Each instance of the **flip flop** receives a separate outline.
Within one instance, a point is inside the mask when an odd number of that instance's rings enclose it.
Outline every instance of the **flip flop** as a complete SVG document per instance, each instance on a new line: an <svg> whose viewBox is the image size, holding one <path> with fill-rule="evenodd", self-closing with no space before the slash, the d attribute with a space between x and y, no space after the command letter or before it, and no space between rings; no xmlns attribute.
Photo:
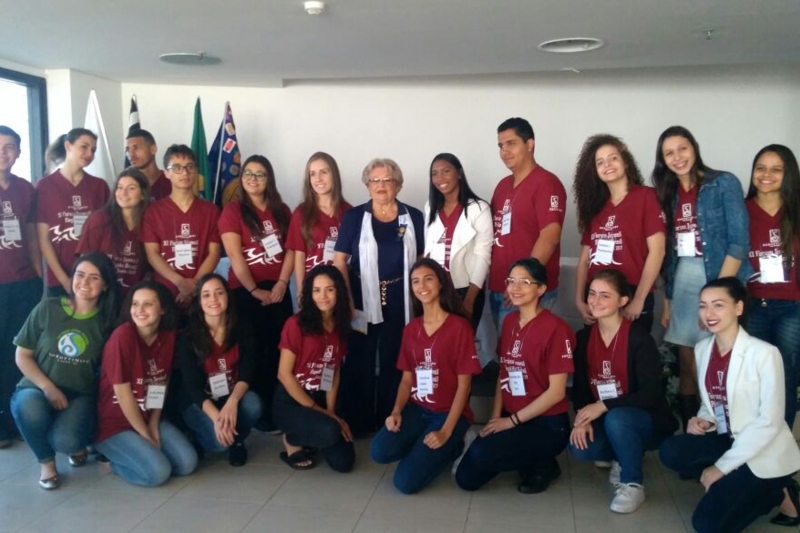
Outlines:
<svg viewBox="0 0 800 533"><path fill-rule="evenodd" d="M43 489L48 490L52 490L57 489L60 485L60 481L57 474L48 478L39 480L39 484Z"/></svg>
<svg viewBox="0 0 800 533"><path fill-rule="evenodd" d="M293 469L298 470L309 470L315 467L316 465L314 458L309 456L306 451L302 449L290 455L289 455L284 451L280 453L280 459ZM307 461L309 465L302 466L298 463L302 463Z"/></svg>

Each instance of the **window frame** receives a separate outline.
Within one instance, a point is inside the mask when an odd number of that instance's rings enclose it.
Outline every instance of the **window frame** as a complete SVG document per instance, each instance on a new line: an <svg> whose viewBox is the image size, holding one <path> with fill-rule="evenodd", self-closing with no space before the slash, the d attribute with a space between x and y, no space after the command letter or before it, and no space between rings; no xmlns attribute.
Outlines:
<svg viewBox="0 0 800 533"><path fill-rule="evenodd" d="M48 119L46 78L32 75L0 67L0 78L9 81L24 85L27 90L27 95L29 130L30 137L27 141L28 147L22 149L29 154L31 165L31 179L32 183L45 174L46 168L44 155L48 144Z"/></svg>

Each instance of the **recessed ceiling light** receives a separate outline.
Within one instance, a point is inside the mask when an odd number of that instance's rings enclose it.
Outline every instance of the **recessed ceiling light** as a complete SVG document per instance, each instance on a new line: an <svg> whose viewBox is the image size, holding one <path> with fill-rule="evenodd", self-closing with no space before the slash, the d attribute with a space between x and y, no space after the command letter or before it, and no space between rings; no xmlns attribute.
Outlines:
<svg viewBox="0 0 800 533"><path fill-rule="evenodd" d="M585 52L597 49L605 45L601 39L581 37L575 37L573 38L565 38L546 41L538 45L538 48L543 51L557 53L574 53Z"/></svg>
<svg viewBox="0 0 800 533"><path fill-rule="evenodd" d="M325 2L318 0L310 0L304 2L304 8L306 12L310 15L319 15L324 11L325 7Z"/></svg>
<svg viewBox="0 0 800 533"><path fill-rule="evenodd" d="M166 53L159 56L160 60L166 63L181 65L200 66L214 65L221 62L220 58L208 55L203 52L195 52L187 53Z"/></svg>

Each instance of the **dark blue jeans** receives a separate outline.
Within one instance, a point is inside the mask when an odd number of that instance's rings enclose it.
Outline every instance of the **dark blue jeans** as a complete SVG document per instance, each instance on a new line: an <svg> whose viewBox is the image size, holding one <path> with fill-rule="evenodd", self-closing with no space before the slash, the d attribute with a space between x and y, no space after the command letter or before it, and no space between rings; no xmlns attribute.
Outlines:
<svg viewBox="0 0 800 533"><path fill-rule="evenodd" d="M472 491L480 488L501 472L510 471L520 471L523 477L537 470L539 465L554 462L556 457L566 448L569 438L569 419L567 413L558 415L540 416L507 430L476 438L462 459L456 472L456 482L462 489Z"/></svg>
<svg viewBox="0 0 800 533"><path fill-rule="evenodd" d="M711 487L700 500L692 516L692 525L698 533L734 533L744 529L759 517L769 512L783 501L783 489L791 476L763 479L755 476L748 466L745 464L724 476ZM733 442L728 435L709 434L701 436L687 434L674 436L666 440L659 449L661 463L685 477L698 478L705 468L712 465L731 447Z"/></svg>
<svg viewBox="0 0 800 533"><path fill-rule="evenodd" d="M214 423L197 404L192 404L183 411L183 418L185 422L194 433L199 443L206 451L215 452L225 451L227 447L217 441ZM236 442L243 442L250 433L252 428L262 416L263 405L259 396L254 391L247 391L239 402L236 429L238 434L235 438ZM227 396L214 402L220 410L231 396Z"/></svg>
<svg viewBox="0 0 800 533"><path fill-rule="evenodd" d="M384 425L371 442L371 456L376 463L384 464L399 461L394 477L394 484L397 489L406 494L416 493L428 485L454 460L462 453L464 442L464 436L470 424L461 416L451 436L443 446L435 450L428 447L423 441L427 434L441 429L448 416L447 412L437 413L409 402L402 411L402 420L400 430L396 433L390 432Z"/></svg>
<svg viewBox="0 0 800 533"><path fill-rule="evenodd" d="M588 443L588 448L584 450L577 449L571 443L569 447L570 451L579 461L607 461L616 460L621 464L621 482L643 484L643 472L642 467L644 451L656 449L662 439L655 435L652 417L648 412L642 409L629 407L620 407L611 410L601 417L592 422L594 433L594 441Z"/></svg>
<svg viewBox="0 0 800 533"><path fill-rule="evenodd" d="M797 407L798 366L800 362L800 301L768 299L752 299L748 307L747 332L756 337L776 346L779 350L783 359L786 395L786 406L785 419L791 430L794 423Z"/></svg>

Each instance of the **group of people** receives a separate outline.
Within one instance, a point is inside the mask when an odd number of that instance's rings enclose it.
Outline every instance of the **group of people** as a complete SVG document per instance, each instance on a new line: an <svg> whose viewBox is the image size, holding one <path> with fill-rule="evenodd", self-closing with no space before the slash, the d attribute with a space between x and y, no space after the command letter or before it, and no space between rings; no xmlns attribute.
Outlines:
<svg viewBox="0 0 800 533"><path fill-rule="evenodd" d="M797 264L800 242L800 173L794 154L783 145L769 145L756 154L747 198L737 177L704 165L694 135L680 126L669 127L658 140L651 187L646 187L634 158L622 140L606 134L589 137L578 158L573 185L582 247L576 275L576 306L586 326L576 333L551 311L558 296L561 235L568 196L559 178L536 163L534 131L526 120L512 117L497 127L498 153L511 174L499 182L489 203L471 190L462 164L452 153L437 154L430 166L429 197L422 211L399 200L404 174L392 159L372 159L361 175L370 200L354 207L345 200L337 162L325 152L313 153L305 168L302 203L292 212L281 198L271 162L254 154L242 164L238 197L221 209L197 196L197 157L186 145L170 145L158 170L154 137L143 129L128 136L126 149L133 166L118 175L112 196L104 181L83 172L93 158L97 137L89 130L73 129L50 150L60 168L33 186L10 172L20 152L20 137L0 125L0 198L3 210L0 286L2 323L0 445L18 429L41 463L40 485L51 490L59 485L54 452L66 452L73 467L85 463L92 442L118 475L135 484L156 485L194 470L201 454L226 450L234 467L247 463L246 437L252 429L283 433L282 461L299 471L314 467L321 455L335 471L351 471L355 461L354 440L372 434L371 457L378 463L399 461L393 482L405 494L420 491L459 456L454 479L463 490L477 490L502 471L519 471L521 493L541 493L561 473L556 457L568 447L577 459L607 463L614 492L612 511L633 513L644 501L643 452L659 448L663 463L688 478L699 478L708 490L693 516L698 531L735 531L780 504L776 523L797 525L800 489L790 476L800 468L800 454L789 432L795 416L800 324L800 284ZM498 336L499 373L491 418L465 449L465 437L474 419L469 404L472 377L481 372L474 337L487 297ZM678 424L661 391L658 352L650 333L654 320L654 293L659 275L664 279L666 340L680 346L680 412L685 434L673 436ZM232 265L227 278L214 272L224 250ZM298 313L287 292L295 275ZM43 262L48 298L41 301ZM576 413L571 423L568 414L570 398Z"/></svg>

